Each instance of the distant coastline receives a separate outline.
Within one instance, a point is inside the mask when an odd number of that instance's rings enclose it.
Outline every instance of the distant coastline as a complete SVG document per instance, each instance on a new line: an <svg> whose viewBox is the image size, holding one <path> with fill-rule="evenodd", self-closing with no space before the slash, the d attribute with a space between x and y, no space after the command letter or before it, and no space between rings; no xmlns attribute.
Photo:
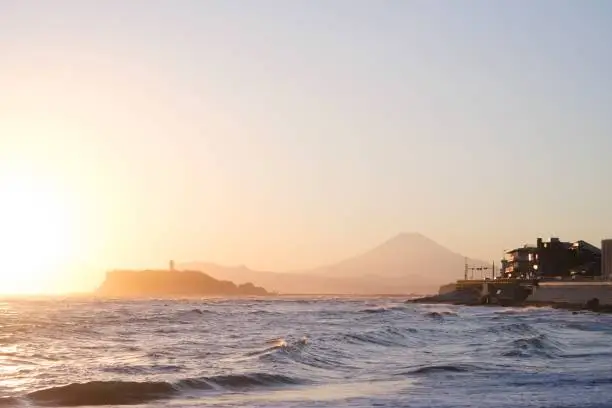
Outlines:
<svg viewBox="0 0 612 408"><path fill-rule="evenodd" d="M190 261L177 264L181 269L201 271L217 279L227 280L238 283L248 282L282 294L319 295L364 295L368 296L389 295L431 294L437 292L438 286L455 279L458 273L463 270L466 257L442 246L424 235L415 232L398 234L375 246L371 249L331 264L314 268L289 271L276 271L252 269L245 265L227 266L205 261ZM470 264L477 266L491 266L490 262L481 261L468 256Z"/></svg>
<svg viewBox="0 0 612 408"><path fill-rule="evenodd" d="M268 296L273 295L262 287L255 286L251 282L238 285L230 281L218 280L200 271L156 270L114 270L107 273L104 282L93 294L108 297L154 297L227 296Z"/></svg>

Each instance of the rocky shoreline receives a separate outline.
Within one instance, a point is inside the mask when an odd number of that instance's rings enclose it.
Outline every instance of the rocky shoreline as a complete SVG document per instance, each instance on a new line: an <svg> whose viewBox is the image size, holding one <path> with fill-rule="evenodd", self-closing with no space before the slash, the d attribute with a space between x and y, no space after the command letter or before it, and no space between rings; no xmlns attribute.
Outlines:
<svg viewBox="0 0 612 408"><path fill-rule="evenodd" d="M612 313L612 305L600 304L598 299L594 298L582 304L568 302L550 301L534 301L526 300L518 302L505 304L493 301L494 302L484 303L480 291L471 288L466 288L445 293L408 300L405 303L438 304L445 304L469 306L512 307L546 307L566 310L574 312L583 311L589 311L601 313Z"/></svg>

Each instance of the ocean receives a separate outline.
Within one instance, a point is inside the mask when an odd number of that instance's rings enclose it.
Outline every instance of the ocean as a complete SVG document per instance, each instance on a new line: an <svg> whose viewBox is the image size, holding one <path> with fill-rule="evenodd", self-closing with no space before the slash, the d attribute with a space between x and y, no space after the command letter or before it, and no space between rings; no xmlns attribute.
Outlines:
<svg viewBox="0 0 612 408"><path fill-rule="evenodd" d="M612 316L539 308L508 308L407 304L397 298L318 298L148 300L130 301L106 300L8 300L0 303L0 406L114 406L125 405L155 407L514 407L612 407Z"/></svg>

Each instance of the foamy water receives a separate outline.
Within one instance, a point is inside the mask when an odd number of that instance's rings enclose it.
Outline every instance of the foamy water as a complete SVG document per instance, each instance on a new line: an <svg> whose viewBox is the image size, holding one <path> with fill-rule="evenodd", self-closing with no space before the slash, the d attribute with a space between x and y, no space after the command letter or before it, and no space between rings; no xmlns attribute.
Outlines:
<svg viewBox="0 0 612 408"><path fill-rule="evenodd" d="M131 301L5 301L0 306L0 406L87 406L100 405L256 407L403 407L612 407L612 316L589 313L577 314L553 309L475 308L434 305L411 305L388 299L315 299Z"/></svg>

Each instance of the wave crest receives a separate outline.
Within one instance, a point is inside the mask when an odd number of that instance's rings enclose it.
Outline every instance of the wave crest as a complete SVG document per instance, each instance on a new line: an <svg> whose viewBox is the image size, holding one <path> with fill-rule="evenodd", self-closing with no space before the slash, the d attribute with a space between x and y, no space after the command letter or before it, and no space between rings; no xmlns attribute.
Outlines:
<svg viewBox="0 0 612 408"><path fill-rule="evenodd" d="M113 381L93 381L85 383L74 383L64 386L54 387L33 392L27 395L27 399L37 404L51 406L109 405L122 405L139 404L166 397L176 392L175 386L166 382L135 382Z"/></svg>
<svg viewBox="0 0 612 408"><path fill-rule="evenodd" d="M286 385L296 385L304 382L303 380L279 374L259 373L224 375L207 377L182 379L175 383L165 382L105 381L94 381L82 383L75 383L36 391L26 395L25 399L38 405L53 406L73 406L128 405L142 404L156 400L169 398L183 390L243 389L257 387L270 387ZM0 402L0 405L16 405L17 399L11 398Z"/></svg>
<svg viewBox="0 0 612 408"><path fill-rule="evenodd" d="M507 351L501 354L506 357L538 357L553 358L562 354L561 348L554 342L548 339L546 335L541 334L536 336L517 339L511 342Z"/></svg>

